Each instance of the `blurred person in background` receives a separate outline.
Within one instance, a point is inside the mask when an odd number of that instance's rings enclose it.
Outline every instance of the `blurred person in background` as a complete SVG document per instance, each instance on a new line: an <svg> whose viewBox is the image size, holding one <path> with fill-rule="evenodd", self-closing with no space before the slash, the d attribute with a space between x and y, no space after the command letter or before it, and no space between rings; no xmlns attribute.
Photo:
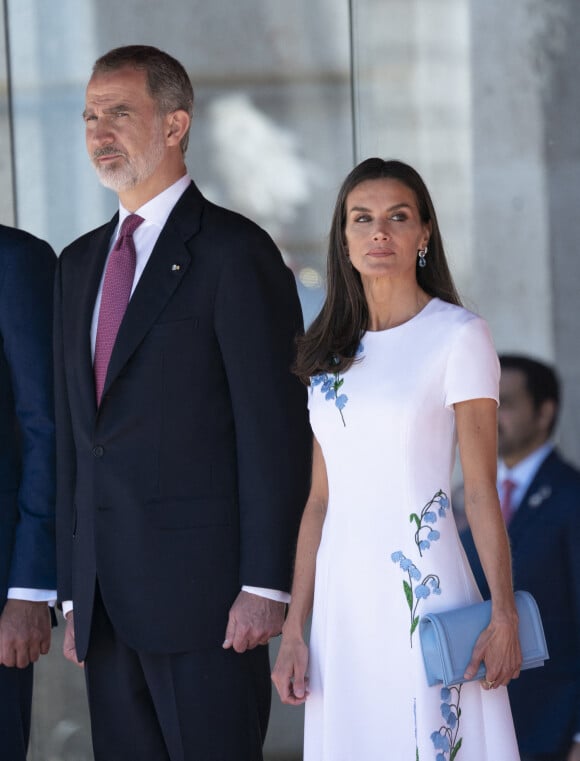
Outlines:
<svg viewBox="0 0 580 761"><path fill-rule="evenodd" d="M580 516L580 472L565 461L555 447L553 438L560 406L560 386L555 370L547 364L526 356L505 354L501 355L500 402L498 417L498 491L511 545L514 583L515 588L529 591L535 598L540 609L550 657L543 668L524 671L518 680L509 684L509 694L522 761L580 761L580 552L578 548L578 528ZM462 538L477 581L485 598L489 593L470 531L465 531Z"/></svg>
<svg viewBox="0 0 580 761"><path fill-rule="evenodd" d="M48 244L23 231L0 225L0 758L12 761L25 761L29 738L33 681L33 663L48 652L51 638L49 602L56 600L55 522L54 513L55 489L55 449L52 348L52 304L56 256Z"/></svg>

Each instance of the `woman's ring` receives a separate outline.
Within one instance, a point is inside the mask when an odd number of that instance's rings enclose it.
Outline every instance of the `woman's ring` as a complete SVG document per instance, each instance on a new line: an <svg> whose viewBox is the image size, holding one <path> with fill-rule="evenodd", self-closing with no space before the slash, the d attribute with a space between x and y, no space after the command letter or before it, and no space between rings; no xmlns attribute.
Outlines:
<svg viewBox="0 0 580 761"><path fill-rule="evenodd" d="M492 688L495 682L495 680L490 681L486 680L484 680L484 684L488 690Z"/></svg>

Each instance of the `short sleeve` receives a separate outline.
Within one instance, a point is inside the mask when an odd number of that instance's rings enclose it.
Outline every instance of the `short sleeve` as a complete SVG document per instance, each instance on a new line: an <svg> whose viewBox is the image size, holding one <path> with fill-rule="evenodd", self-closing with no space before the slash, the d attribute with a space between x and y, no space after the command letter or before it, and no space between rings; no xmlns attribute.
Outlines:
<svg viewBox="0 0 580 761"><path fill-rule="evenodd" d="M484 320L474 315L460 327L452 345L448 358L445 379L445 407L451 407L454 403L480 398L491 398L499 403L499 383L500 365L488 325Z"/></svg>

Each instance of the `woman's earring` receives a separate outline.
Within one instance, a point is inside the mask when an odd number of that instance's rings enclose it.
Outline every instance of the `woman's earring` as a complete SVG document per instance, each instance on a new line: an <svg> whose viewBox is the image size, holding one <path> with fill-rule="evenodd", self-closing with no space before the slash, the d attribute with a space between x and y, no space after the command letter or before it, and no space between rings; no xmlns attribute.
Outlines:
<svg viewBox="0 0 580 761"><path fill-rule="evenodd" d="M428 252L428 247L426 244L423 249L419 249L418 252L418 258L419 256L418 265L419 267L423 268L427 265L426 256Z"/></svg>

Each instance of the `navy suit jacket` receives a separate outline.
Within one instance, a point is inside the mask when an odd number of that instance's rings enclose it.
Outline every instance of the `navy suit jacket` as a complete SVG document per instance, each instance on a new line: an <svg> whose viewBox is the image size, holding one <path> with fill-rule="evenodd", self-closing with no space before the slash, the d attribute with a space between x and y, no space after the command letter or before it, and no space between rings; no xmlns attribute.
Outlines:
<svg viewBox="0 0 580 761"><path fill-rule="evenodd" d="M302 318L294 279L269 236L248 219L207 202L192 183L174 207L132 296L114 346L100 408L96 408L89 333L96 296L116 219L74 242L60 257L56 283L55 342L58 469L57 510L59 598L73 600L77 655L84 659L88 644L97 578L104 604L119 636L132 647L144 651L168 653L222 645L229 609L242 584L288 590L296 535L309 484L311 445L305 389L291 373L295 335L302 330Z"/></svg>
<svg viewBox="0 0 580 761"><path fill-rule="evenodd" d="M509 685L510 700L520 749L522 753L565 753L570 747L574 734L580 731L580 550L579 546L580 494L580 473L564 461L554 450L541 465L508 528L512 552L514 588L529 591L536 599L542 617L550 658L543 667L525 671ZM470 532L465 532L462 537L467 554L484 597L490 597Z"/></svg>
<svg viewBox="0 0 580 761"><path fill-rule="evenodd" d="M52 353L52 305L54 273L57 258L49 245L25 232L0 225L0 610L4 604L9 587L56 589L54 512L55 488L53 386Z"/></svg>

